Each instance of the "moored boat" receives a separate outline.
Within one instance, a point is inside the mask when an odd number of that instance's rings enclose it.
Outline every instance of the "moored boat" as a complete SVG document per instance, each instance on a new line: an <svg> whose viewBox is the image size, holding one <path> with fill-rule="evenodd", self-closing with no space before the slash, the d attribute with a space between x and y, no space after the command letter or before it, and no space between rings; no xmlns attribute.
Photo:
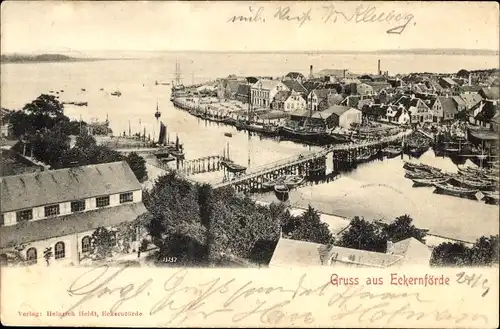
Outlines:
<svg viewBox="0 0 500 329"><path fill-rule="evenodd" d="M280 201L284 201L287 199L289 192L288 186L281 184L274 186L274 190L276 194L276 195Z"/></svg>
<svg viewBox="0 0 500 329"><path fill-rule="evenodd" d="M356 157L356 159L358 162L362 162L367 161L371 159L372 155L369 151L364 151L366 152L363 152Z"/></svg>
<svg viewBox="0 0 500 329"><path fill-rule="evenodd" d="M170 154L175 157L180 159L184 159L185 156L183 151L181 150L176 149L172 149L171 151L170 149Z"/></svg>
<svg viewBox="0 0 500 329"><path fill-rule="evenodd" d="M284 176L282 176L275 179L271 180L268 181L263 183L262 186L265 188L273 188L277 185L283 185L283 183L286 177Z"/></svg>
<svg viewBox="0 0 500 329"><path fill-rule="evenodd" d="M400 147L392 146L388 146L382 150L383 154L388 157L394 157L400 155L402 152L402 148Z"/></svg>
<svg viewBox="0 0 500 329"><path fill-rule="evenodd" d="M495 187L495 184L477 179L474 180L465 178L466 177L463 176L459 177L454 177L452 178L452 182L456 184L453 185L464 187L475 189L484 190L490 189Z"/></svg>
<svg viewBox="0 0 500 329"><path fill-rule="evenodd" d="M232 133L226 132L223 134L227 137L232 137Z"/></svg>
<svg viewBox="0 0 500 329"><path fill-rule="evenodd" d="M113 96L121 97L119 96L121 96L121 92L119 91L115 91L110 94Z"/></svg>
<svg viewBox="0 0 500 329"><path fill-rule="evenodd" d="M283 183L285 185L290 189L296 187L302 183L305 179L305 176L301 175L288 175L290 176L286 176Z"/></svg>
<svg viewBox="0 0 500 329"><path fill-rule="evenodd" d="M424 178L422 179L412 179L412 180L414 183L413 187L419 187L434 186L434 184L441 184L445 183L450 179L448 178L427 178L429 179Z"/></svg>
<svg viewBox="0 0 500 329"><path fill-rule="evenodd" d="M433 185L436 187L436 193L448 194L449 195L465 198L475 198L475 194L479 191L478 189L474 189L454 186L446 183L437 183Z"/></svg>

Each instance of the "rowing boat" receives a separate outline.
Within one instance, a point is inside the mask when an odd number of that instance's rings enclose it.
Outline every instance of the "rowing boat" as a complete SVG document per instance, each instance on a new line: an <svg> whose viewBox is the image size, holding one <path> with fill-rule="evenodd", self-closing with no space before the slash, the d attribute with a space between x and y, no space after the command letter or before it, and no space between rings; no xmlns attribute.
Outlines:
<svg viewBox="0 0 500 329"><path fill-rule="evenodd" d="M440 184L445 183L450 179L448 178L425 178L421 179L412 179L412 180L414 183L413 187L420 187L433 186L436 184Z"/></svg>
<svg viewBox="0 0 500 329"><path fill-rule="evenodd" d="M285 185L290 189L295 187L299 185L305 180L305 176L301 175L288 175L290 176L286 176L283 183Z"/></svg>
<svg viewBox="0 0 500 329"><path fill-rule="evenodd" d="M478 191L478 189L475 189L459 187L444 183L435 183L434 185L436 188L436 192L464 198L473 198Z"/></svg>

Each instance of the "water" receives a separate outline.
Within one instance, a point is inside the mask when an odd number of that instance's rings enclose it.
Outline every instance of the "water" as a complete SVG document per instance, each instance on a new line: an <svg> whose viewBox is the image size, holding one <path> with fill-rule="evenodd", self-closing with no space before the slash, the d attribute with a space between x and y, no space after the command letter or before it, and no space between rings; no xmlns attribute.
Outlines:
<svg viewBox="0 0 500 329"><path fill-rule="evenodd" d="M195 83L231 74L252 75L283 75L290 71L300 71L306 75L309 63L318 68L348 68L354 72L373 72L378 58L382 59L383 69L392 72L426 71L455 72L462 68L468 69L492 67L497 65L497 57L469 56L420 56L331 55L325 56L281 55L212 54L208 55L190 54L186 56L165 55L142 59L65 63L25 64L1 64L1 106L11 109L18 109L41 94L54 90L65 90L60 95L60 101L88 101L88 107L65 106L65 112L69 117L88 121L94 118L103 121L108 114L115 135L128 132L129 122L133 133L145 130L152 133L155 126L154 112L158 101L162 115L161 120L167 124L170 139L174 140L177 133L184 146L188 160L204 156L223 154L222 150L229 144L231 159L250 168L272 162L316 148L293 143L251 136L232 127L205 122L173 107L170 102L170 86L154 86L154 81L171 81L177 56L185 73L185 83L191 83L190 72L195 71ZM310 203L323 211L342 216L363 216L368 219L391 219L404 214L410 214L418 227L428 228L434 233L466 240L474 240L483 234L497 234L499 227L498 207L485 204L481 202L434 194L432 188L412 188L412 182L404 177L403 163L400 158L366 164L332 182L304 187L291 193L289 201L302 207ZM436 158L430 150L418 160L453 172L457 167L447 158ZM115 90L121 90L122 96L116 97L109 94ZM273 194L260 196L267 200L276 200ZM212 174L209 179L220 179L221 172ZM224 132L232 132L233 138L224 137ZM332 165L330 156L328 166Z"/></svg>

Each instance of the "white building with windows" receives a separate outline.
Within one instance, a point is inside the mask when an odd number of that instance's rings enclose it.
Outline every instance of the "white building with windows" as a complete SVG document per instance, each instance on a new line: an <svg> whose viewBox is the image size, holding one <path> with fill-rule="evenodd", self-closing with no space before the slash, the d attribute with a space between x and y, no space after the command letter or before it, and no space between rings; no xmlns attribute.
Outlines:
<svg viewBox="0 0 500 329"><path fill-rule="evenodd" d="M0 210L1 214L0 225L0 259L4 266L9 260L9 254L18 254L27 265L47 265L45 254L50 249L49 265L78 265L85 255L89 253L92 234L97 227L111 228L124 222L131 222L146 211L142 201L141 185L126 162L116 162L10 176L0 177Z"/></svg>
<svg viewBox="0 0 500 329"><path fill-rule="evenodd" d="M275 95L280 91L288 91L289 89L282 81L276 80L261 79L251 86L251 103L254 108L270 108L271 104L274 99Z"/></svg>

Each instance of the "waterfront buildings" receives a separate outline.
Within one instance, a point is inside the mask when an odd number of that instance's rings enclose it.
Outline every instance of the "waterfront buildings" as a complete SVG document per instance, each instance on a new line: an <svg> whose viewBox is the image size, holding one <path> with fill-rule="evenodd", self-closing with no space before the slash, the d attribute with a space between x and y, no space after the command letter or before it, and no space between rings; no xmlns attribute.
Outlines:
<svg viewBox="0 0 500 329"><path fill-rule="evenodd" d="M111 228L125 222L131 222L146 211L142 201L141 185L126 162L109 163L4 177L0 179L1 192L0 253L1 262L7 262L12 255L17 255L25 265L77 265L90 253L92 232L99 227ZM138 231L132 241L136 244L132 249L138 251Z"/></svg>
<svg viewBox="0 0 500 329"><path fill-rule="evenodd" d="M251 86L251 103L254 108L271 108L271 103L275 96L279 91L286 91L290 89L282 82L278 80L261 79Z"/></svg>
<svg viewBox="0 0 500 329"><path fill-rule="evenodd" d="M344 267L369 268L395 268L408 265L428 267L432 252L431 249L424 244L414 238L410 238L394 243L387 241L386 253L340 247L336 246L330 247L320 244L302 241L280 238L276 247L269 265L271 267L288 267L311 266Z"/></svg>

